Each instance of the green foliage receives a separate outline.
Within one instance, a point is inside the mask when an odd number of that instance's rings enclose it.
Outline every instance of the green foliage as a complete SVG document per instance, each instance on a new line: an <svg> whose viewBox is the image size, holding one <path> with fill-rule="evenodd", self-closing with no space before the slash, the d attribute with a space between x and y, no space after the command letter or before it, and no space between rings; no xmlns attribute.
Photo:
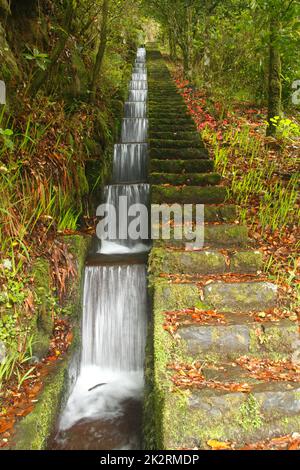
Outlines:
<svg viewBox="0 0 300 470"><path fill-rule="evenodd" d="M45 71L50 61L48 55L49 54L42 53L36 48L30 49L32 48L28 47L29 52L24 54L24 58L29 61L33 61L35 62L37 67L42 70Z"/></svg>
<svg viewBox="0 0 300 470"><path fill-rule="evenodd" d="M282 118L279 116L275 116L275 117L271 119L271 121L276 128L276 135L280 140L287 141L294 141L296 137L300 137L300 128L299 124L287 118Z"/></svg>

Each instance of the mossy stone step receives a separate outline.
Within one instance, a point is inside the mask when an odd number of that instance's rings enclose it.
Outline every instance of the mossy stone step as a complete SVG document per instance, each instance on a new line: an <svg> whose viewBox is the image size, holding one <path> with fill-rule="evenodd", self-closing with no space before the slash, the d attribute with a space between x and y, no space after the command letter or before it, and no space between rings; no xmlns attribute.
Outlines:
<svg viewBox="0 0 300 470"><path fill-rule="evenodd" d="M153 121L161 119L162 117L172 123L178 119L182 120L183 116L184 117L186 122L194 125L194 128L190 131L185 131L188 132L197 132L196 129L195 125L191 117L183 111L182 110L176 111L166 111L168 112L161 110L150 111L149 109L148 115L149 119ZM158 127L158 129L153 128L153 133L160 132L169 132L167 131L161 131ZM179 131L174 133L182 132L180 129Z"/></svg>
<svg viewBox="0 0 300 470"><path fill-rule="evenodd" d="M159 140L172 140L176 141L181 140L200 142L201 142L204 148L204 144L200 136L200 134L195 131L185 131L175 132L155 131L150 129L149 134L150 139Z"/></svg>
<svg viewBox="0 0 300 470"><path fill-rule="evenodd" d="M186 161L191 160L208 160L209 156L208 152L206 148L150 148L150 158L156 159L167 160L184 160Z"/></svg>
<svg viewBox="0 0 300 470"><path fill-rule="evenodd" d="M162 273L173 274L213 274L236 273L256 273L261 270L263 263L263 259L262 254L258 251L241 251L225 254L219 251L204 250L196 252L176 251L172 251L159 248L154 248L151 253L150 261L151 271L157 275Z"/></svg>
<svg viewBox="0 0 300 470"><path fill-rule="evenodd" d="M185 115L183 111L180 111L181 116L177 116L176 120L173 116L168 116L168 114L163 112L158 112L157 116L150 115L149 117L150 129L153 129L154 132L160 131L161 132L185 132L192 131L197 132L195 124L187 115ZM165 127L162 130L160 126L161 125ZM166 126L170 126L170 129L166 128Z"/></svg>
<svg viewBox="0 0 300 470"><path fill-rule="evenodd" d="M153 185L151 189L152 199L152 203L157 204L163 203L170 204L174 203L187 204L216 204L223 203L225 200L227 195L226 188L219 186L209 187L185 186L187 187L173 186L167 186Z"/></svg>
<svg viewBox="0 0 300 470"><path fill-rule="evenodd" d="M176 389L172 393L168 392L172 383L167 376L164 381L161 377L163 385L155 384L155 390L164 404L163 414L164 418L164 425L159 448L164 449L178 449L189 448L210 449L208 442L212 440L220 442L234 442L236 446L242 447L249 443L253 443L299 431L300 427L300 402L299 398L300 390L299 384L280 381L253 383L251 393L245 393L219 390L211 388L195 389L185 391ZM241 372L239 377L228 368L220 381L224 383L250 383L254 381ZM215 372L214 376L217 381L219 376Z"/></svg>
<svg viewBox="0 0 300 470"><path fill-rule="evenodd" d="M178 149L196 148L201 149L205 148L203 143L200 139L194 140L182 140L154 139L150 138L149 140L149 144L151 148L156 148L169 149L167 148L175 149L180 148Z"/></svg>
<svg viewBox="0 0 300 470"><path fill-rule="evenodd" d="M246 248L249 242L248 235L248 230L246 226L242 225L230 224L223 224L217 225L205 224L204 229L204 247L215 248ZM187 237L186 234L180 239L176 239L174 235L174 231L172 227L170 227L170 235L169 239L155 239L153 243L155 247L166 246L185 249L188 242L190 244L191 236ZM203 233L202 229L200 228L190 235L192 235L201 237ZM156 228L154 224L152 228Z"/></svg>
<svg viewBox="0 0 300 470"><path fill-rule="evenodd" d="M267 322L263 324L255 322L249 317L239 314L227 314L225 324L216 323L215 325L203 325L199 324L183 326L178 329L178 336L182 341L182 347L187 356L196 360L207 361L228 361L233 360L243 355L260 357L261 359L284 360L291 360L297 350L298 346L297 342L299 338L298 327L297 322L293 322L288 320L283 320L279 322Z"/></svg>
<svg viewBox="0 0 300 470"><path fill-rule="evenodd" d="M215 282L205 286L203 290L205 302L211 305L216 309L220 311L246 312L249 311L261 311L275 307L277 303L277 286L269 282L246 282L226 283L219 281L221 282Z"/></svg>
<svg viewBox="0 0 300 470"><path fill-rule="evenodd" d="M166 148L175 149L179 149L198 148L202 149L204 148L204 144L199 140L201 139L197 139L197 141L189 140L178 140L156 139L149 139L149 144L151 148L168 149Z"/></svg>
<svg viewBox="0 0 300 470"><path fill-rule="evenodd" d="M158 128L162 131L167 132L190 131L196 131L196 129L194 123L186 121L184 123L180 122L161 118L156 120L149 119L149 129Z"/></svg>
<svg viewBox="0 0 300 470"><path fill-rule="evenodd" d="M237 209L235 205L231 204L227 204L223 205L205 205L204 208L204 221L207 222L234 222L237 218Z"/></svg>
<svg viewBox="0 0 300 470"><path fill-rule="evenodd" d="M194 160L195 159L186 160L166 159L157 159L157 153L161 154L161 151L158 152L154 151L150 152L150 172L165 173L181 174L188 173L201 173L206 172L213 171L214 167L214 163L213 160L206 159L202 159ZM199 158L198 152L197 157L195 158ZM200 155L202 155L201 151Z"/></svg>
<svg viewBox="0 0 300 470"><path fill-rule="evenodd" d="M195 186L201 186L218 185L221 180L221 176L217 173L212 173L204 174L202 173L186 174L160 173L150 173L150 184L158 185L161 184L165 184L170 183L168 184Z"/></svg>

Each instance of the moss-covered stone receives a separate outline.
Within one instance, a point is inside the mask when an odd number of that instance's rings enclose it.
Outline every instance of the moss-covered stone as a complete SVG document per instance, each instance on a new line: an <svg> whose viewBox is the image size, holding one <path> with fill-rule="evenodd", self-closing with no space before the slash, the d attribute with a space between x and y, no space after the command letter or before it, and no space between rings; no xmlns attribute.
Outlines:
<svg viewBox="0 0 300 470"><path fill-rule="evenodd" d="M37 310L36 315L34 319L35 325L33 325L33 333L34 337L33 348L33 353L39 358L44 357L49 348L50 338L52 334L54 321L52 309L52 290L50 268L49 260L43 258L39 258L33 263L32 270L32 276L34 279L34 284L36 296Z"/></svg>
<svg viewBox="0 0 300 470"><path fill-rule="evenodd" d="M199 133L193 131L175 132L152 131L151 131L151 129L149 135L150 139L159 140L172 140L176 141L181 140L197 142L201 142L202 146L204 146L203 142L200 137Z"/></svg>
<svg viewBox="0 0 300 470"><path fill-rule="evenodd" d="M178 175L180 174L166 173L150 173L150 184L158 185L161 184L186 185L199 186L215 185L219 184L221 180L221 176L217 173L210 173L206 174L200 173L189 173Z"/></svg>
<svg viewBox="0 0 300 470"><path fill-rule="evenodd" d="M157 279L153 280L154 298L154 307L157 311L161 311L178 310L195 306L200 308L204 305L202 301L201 303L199 290L196 285L188 284L170 284L163 280Z"/></svg>
<svg viewBox="0 0 300 470"><path fill-rule="evenodd" d="M172 140L162 139L150 139L149 142L150 148L156 148L165 149L169 148L174 149L180 149L199 148L199 149L203 148L203 143L202 143L199 138L199 141L187 140L176 140L170 139Z"/></svg>
<svg viewBox="0 0 300 470"><path fill-rule="evenodd" d="M13 440L14 443L12 447L13 450L44 450L47 446L47 440L50 435L59 412L62 398L67 385L67 371L69 358L60 363L57 367L48 377L43 390L34 409L30 414L23 418L16 428L16 433Z"/></svg>
<svg viewBox="0 0 300 470"><path fill-rule="evenodd" d="M230 260L230 271L237 273L256 273L262 269L263 262L263 258L262 254L258 251L247 251L243 252L238 252L233 255Z"/></svg>
<svg viewBox="0 0 300 470"><path fill-rule="evenodd" d="M154 159L150 159L150 172L155 173L166 173L179 174L190 173L188 174L197 173L203 173L213 171L214 165L214 161L206 159L198 160L172 160Z"/></svg>
<svg viewBox="0 0 300 470"><path fill-rule="evenodd" d="M160 148L154 149L156 148L150 148L150 156L151 160L153 159L168 160L178 160L186 161L190 160L194 161L198 159L205 159L207 163L209 157L208 152L205 148L187 148L183 149L179 148L163 148L165 149ZM213 166L213 161L211 165ZM199 163L200 168L201 163ZM200 170L197 171L200 172ZM176 171L173 172L176 173Z"/></svg>
<svg viewBox="0 0 300 470"><path fill-rule="evenodd" d="M206 246L225 247L238 247L247 245L248 241L248 230L246 226L242 225L229 224L213 225L205 225L204 232L205 244Z"/></svg>
<svg viewBox="0 0 300 470"><path fill-rule="evenodd" d="M190 186L182 187L153 185L151 189L151 198L153 204L159 204L163 203L168 204L177 203L184 204L200 204L221 203L225 200L227 195L226 188L220 186L210 187L200 187Z"/></svg>
<svg viewBox="0 0 300 470"><path fill-rule="evenodd" d="M237 210L235 205L230 204L226 204L224 205L219 206L213 205L205 205L204 210L204 221L207 222L232 222L236 220L237 218Z"/></svg>
<svg viewBox="0 0 300 470"><path fill-rule="evenodd" d="M299 336L296 324L288 321L283 321L277 324L267 323L262 325L250 320L241 318L235 323L229 322L225 324L205 325L197 324L183 327L179 329L178 333L183 342L183 347L187 355L196 360L209 360L213 354L215 360L223 361L226 360L231 361L242 355L253 356L265 359L275 359L274 351L276 354L276 359L285 360L290 360L297 347L297 340Z"/></svg>
<svg viewBox="0 0 300 470"><path fill-rule="evenodd" d="M218 252L207 251L197 252L189 252L167 251L161 248L152 249L151 260L150 260L153 272L157 274L163 273L176 274L211 274L224 273L226 270L226 261L224 255Z"/></svg>
<svg viewBox="0 0 300 470"><path fill-rule="evenodd" d="M246 246L248 242L248 231L246 226L226 224L222 224L218 225L204 225L204 247L215 248L238 248ZM199 241L202 238L203 234L202 226L194 231L191 230L183 234L180 239L177 234L176 235L173 227L169 227L169 231L164 237L164 239L154 239L153 243L155 247L164 246L174 247L178 248L185 249L187 243L196 239L196 235ZM162 226L158 227L153 223L152 225L153 231L159 229L162 235ZM165 231L166 227L164 227Z"/></svg>
<svg viewBox="0 0 300 470"><path fill-rule="evenodd" d="M76 319L80 318L82 310L81 299L82 287L85 263L85 262L92 239L90 236L82 235L72 235L64 237L64 242L68 244L69 250L72 254L76 265L77 275L67 285L66 291L66 295L64 300L65 308L70 316Z"/></svg>
<svg viewBox="0 0 300 470"><path fill-rule="evenodd" d="M204 289L204 298L206 302L212 305L217 309L221 311L258 311L268 309L276 306L277 300L277 286L267 282L255 282L229 283L217 282L207 285Z"/></svg>

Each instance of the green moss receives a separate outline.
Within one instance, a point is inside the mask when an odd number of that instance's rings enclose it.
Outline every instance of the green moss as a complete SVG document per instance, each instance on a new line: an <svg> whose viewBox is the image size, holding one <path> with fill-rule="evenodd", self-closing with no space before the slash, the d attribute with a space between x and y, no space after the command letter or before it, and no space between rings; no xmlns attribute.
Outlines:
<svg viewBox="0 0 300 470"><path fill-rule="evenodd" d="M73 256L76 263L76 267L77 273L76 277L69 281L66 289L67 293L64 299L64 307L68 312L72 316L77 320L81 315L82 308L81 303L81 297L83 278L85 263L88 251L90 246L91 240L91 236L73 235L71 236L64 237L64 242L68 244L69 249Z"/></svg>
<svg viewBox="0 0 300 470"><path fill-rule="evenodd" d="M216 204L224 202L226 195L226 188L220 186L212 187L198 187L192 186L188 187L164 186L153 185L151 189L151 193L152 203L156 204L165 203L176 203L176 202L181 204L185 203L190 204L207 204L214 203Z"/></svg>
<svg viewBox="0 0 300 470"><path fill-rule="evenodd" d="M168 251L161 248L153 248L150 259L151 272L155 272L157 274L163 273L176 274L191 274L224 273L226 270L225 256L218 252L206 251L194 253L190 252Z"/></svg>
<svg viewBox="0 0 300 470"><path fill-rule="evenodd" d="M253 429L260 429L263 425L263 420L260 411L260 406L253 395L251 393L246 401L241 405L239 409L240 421L242 428L246 431Z"/></svg>
<svg viewBox="0 0 300 470"><path fill-rule="evenodd" d="M158 185L159 184L186 185L201 186L212 185L216 185L220 183L221 177L219 174L215 173L206 174L196 173L188 173L179 175L172 173L167 174L165 173L150 173L150 184Z"/></svg>
<svg viewBox="0 0 300 470"><path fill-rule="evenodd" d="M165 156L165 159L154 159L156 158L150 160L150 172L169 173L177 174L184 173L199 173L211 171L213 170L214 164L212 160L204 159L193 160L167 159L167 156L165 152L160 152L160 155Z"/></svg>
<svg viewBox="0 0 300 470"><path fill-rule="evenodd" d="M233 255L230 262L230 271L238 273L255 273L262 269L263 257L261 253L257 251L249 251L247 252L238 252Z"/></svg>
<svg viewBox="0 0 300 470"><path fill-rule="evenodd" d="M34 283L36 298L37 312L33 322L33 328L32 332L34 336L33 352L38 358L45 356L49 348L49 344L53 329L52 295L52 291L49 261L43 258L35 260L32 267L32 276L34 279Z"/></svg>
<svg viewBox="0 0 300 470"><path fill-rule="evenodd" d="M58 415L63 394L67 381L67 372L68 360L66 360L57 367L57 368L47 379L46 384L32 413L28 415L17 425L14 440L15 444L13 448L15 450L41 450L46 449L47 444L47 440L52 431L56 419Z"/></svg>
<svg viewBox="0 0 300 470"><path fill-rule="evenodd" d="M172 140L162 139L151 139L149 140L150 148L154 148L169 149L167 148L176 149L187 149L191 148L195 149L202 149L203 145L199 139L199 142L195 142L188 140L176 140L170 139Z"/></svg>

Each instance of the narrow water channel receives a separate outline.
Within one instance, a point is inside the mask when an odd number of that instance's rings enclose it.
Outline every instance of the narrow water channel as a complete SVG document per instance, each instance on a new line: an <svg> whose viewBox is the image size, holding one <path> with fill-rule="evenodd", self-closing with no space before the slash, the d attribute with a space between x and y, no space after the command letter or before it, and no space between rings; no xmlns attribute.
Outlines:
<svg viewBox="0 0 300 470"><path fill-rule="evenodd" d="M148 308L145 255L149 250L149 240L141 238L137 239L126 238L107 240L97 240L94 246L94 251L85 271L82 331L82 346L79 370L72 390L58 423L57 431L49 446L52 450L88 450L139 449L141 445L141 424L144 381L143 374ZM128 207L136 203L149 204L149 186L147 182L148 153L147 136L148 131L147 108L147 83L146 50L139 47L129 88L129 100L125 104L125 115L122 125L121 143L115 145L113 167L113 184L104 188L104 201L118 209L121 196L126 197ZM129 223L126 213L122 212L117 221L118 233L126 231Z"/></svg>

